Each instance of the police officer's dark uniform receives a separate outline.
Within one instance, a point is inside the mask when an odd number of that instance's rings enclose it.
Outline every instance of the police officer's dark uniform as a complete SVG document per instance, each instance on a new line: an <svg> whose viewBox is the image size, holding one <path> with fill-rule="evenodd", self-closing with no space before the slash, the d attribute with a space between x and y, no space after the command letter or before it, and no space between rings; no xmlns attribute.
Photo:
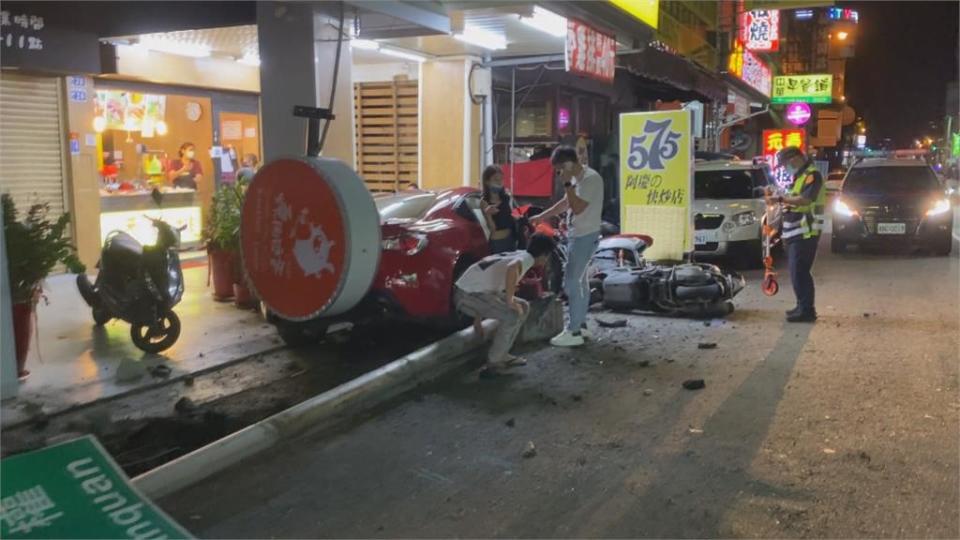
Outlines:
<svg viewBox="0 0 960 540"><path fill-rule="evenodd" d="M819 238L823 228L826 197L823 178L809 157L806 162L794 176L792 185L788 192L790 197L800 197L813 202L807 205L788 205L785 209L781 235L788 253L790 275L798 306L787 313L787 320L791 322L814 322L817 317L815 306L815 286L811 271L816 255ZM789 148L782 151L781 162L803 154L798 149Z"/></svg>

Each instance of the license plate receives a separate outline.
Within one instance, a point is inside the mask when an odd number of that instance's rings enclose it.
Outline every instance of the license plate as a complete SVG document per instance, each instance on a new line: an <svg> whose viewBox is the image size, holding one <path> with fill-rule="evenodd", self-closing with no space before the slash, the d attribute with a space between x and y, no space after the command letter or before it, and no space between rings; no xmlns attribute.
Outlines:
<svg viewBox="0 0 960 540"><path fill-rule="evenodd" d="M716 241L716 233L713 231L695 231L694 236L694 241L695 245L704 245Z"/></svg>
<svg viewBox="0 0 960 540"><path fill-rule="evenodd" d="M906 223L879 223L877 226L877 234L906 234Z"/></svg>

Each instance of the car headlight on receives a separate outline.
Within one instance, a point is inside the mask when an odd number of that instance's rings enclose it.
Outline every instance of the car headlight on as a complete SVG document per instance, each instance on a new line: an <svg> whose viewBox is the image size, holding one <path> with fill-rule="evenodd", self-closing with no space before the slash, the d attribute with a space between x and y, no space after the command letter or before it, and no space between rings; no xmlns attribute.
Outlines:
<svg viewBox="0 0 960 540"><path fill-rule="evenodd" d="M756 214L752 211L748 211L746 212L740 213L733 216L733 221L739 226L748 226L753 225L757 223L757 218Z"/></svg>
<svg viewBox="0 0 960 540"><path fill-rule="evenodd" d="M949 200L945 199L941 199L936 202L933 207L926 212L927 217L938 215L945 213L949 211L951 207Z"/></svg>
<svg viewBox="0 0 960 540"><path fill-rule="evenodd" d="M858 212L854 210L846 203L841 199L837 199L834 204L834 209L837 214L848 217L858 216Z"/></svg>

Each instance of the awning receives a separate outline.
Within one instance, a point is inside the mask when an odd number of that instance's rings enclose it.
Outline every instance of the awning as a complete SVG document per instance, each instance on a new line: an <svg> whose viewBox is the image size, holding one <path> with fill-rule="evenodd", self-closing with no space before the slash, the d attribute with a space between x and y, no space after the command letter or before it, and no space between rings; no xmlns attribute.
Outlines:
<svg viewBox="0 0 960 540"><path fill-rule="evenodd" d="M770 98L755 89L744 81L737 77L728 73L725 73L722 80L731 88L747 97L752 101L766 105L770 103Z"/></svg>
<svg viewBox="0 0 960 540"><path fill-rule="evenodd" d="M727 91L726 87L719 78L691 61L679 56L648 47L645 51L618 56L618 66L622 66L630 73L639 77L667 84L679 91L678 98L695 97L708 101L716 101L727 102ZM694 94L697 96L688 96L683 94Z"/></svg>

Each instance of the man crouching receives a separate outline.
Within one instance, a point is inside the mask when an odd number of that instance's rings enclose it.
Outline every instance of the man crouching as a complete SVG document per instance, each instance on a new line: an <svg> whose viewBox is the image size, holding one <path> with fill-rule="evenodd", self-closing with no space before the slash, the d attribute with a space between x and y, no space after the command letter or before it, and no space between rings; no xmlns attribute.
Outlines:
<svg viewBox="0 0 960 540"><path fill-rule="evenodd" d="M542 234L534 234L529 241L526 250L507 252L489 256L469 267L457 281L454 296L457 311L474 318L474 327L479 337L483 336L482 322L485 317L500 321L500 325L494 336L486 364L481 372L481 376L495 375L505 369L526 363L524 359L512 356L509 352L529 312L529 303L515 296L519 281L532 267L545 265L555 247L554 239Z"/></svg>

